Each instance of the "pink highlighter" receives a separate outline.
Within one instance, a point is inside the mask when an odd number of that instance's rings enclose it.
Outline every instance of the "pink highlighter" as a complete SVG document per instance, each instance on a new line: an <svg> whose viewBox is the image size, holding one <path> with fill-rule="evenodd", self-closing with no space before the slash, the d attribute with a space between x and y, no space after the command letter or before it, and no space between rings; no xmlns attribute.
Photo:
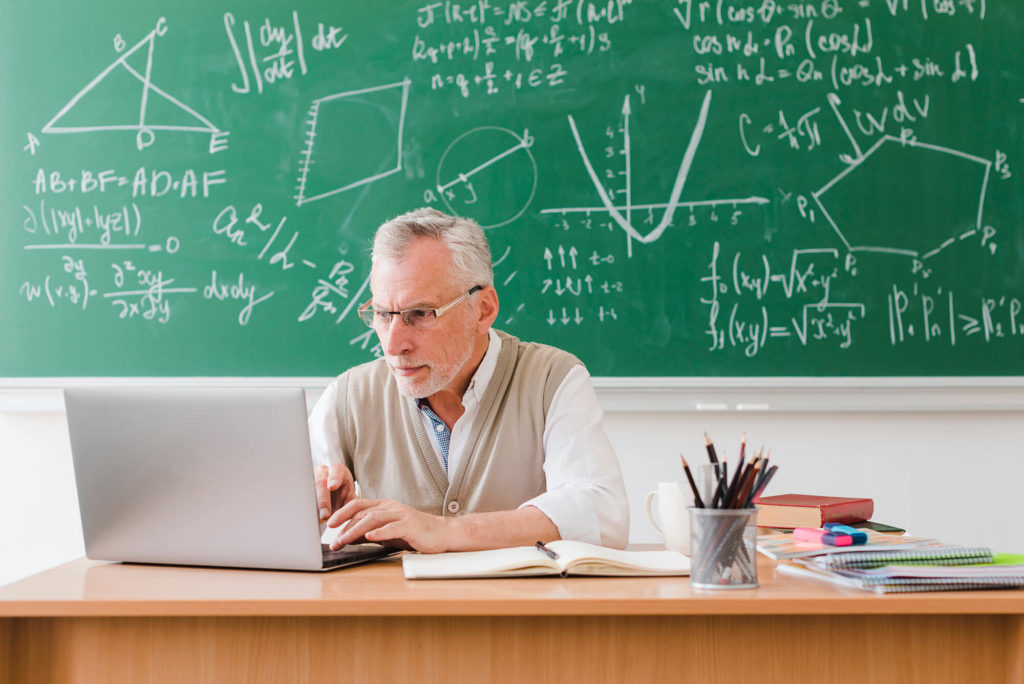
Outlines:
<svg viewBox="0 0 1024 684"><path fill-rule="evenodd" d="M825 529L807 528L799 527L794 529L793 534L795 539L803 541L815 542L832 546L848 546L853 544L853 538L850 534L835 533Z"/></svg>

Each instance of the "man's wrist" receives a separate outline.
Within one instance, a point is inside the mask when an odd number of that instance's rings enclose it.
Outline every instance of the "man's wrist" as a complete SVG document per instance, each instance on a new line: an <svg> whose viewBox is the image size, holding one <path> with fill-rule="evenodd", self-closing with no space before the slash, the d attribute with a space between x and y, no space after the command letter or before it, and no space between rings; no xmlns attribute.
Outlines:
<svg viewBox="0 0 1024 684"><path fill-rule="evenodd" d="M440 516L439 518L441 525L442 551L447 552L455 550L459 547L459 536L462 531L461 521L455 517Z"/></svg>

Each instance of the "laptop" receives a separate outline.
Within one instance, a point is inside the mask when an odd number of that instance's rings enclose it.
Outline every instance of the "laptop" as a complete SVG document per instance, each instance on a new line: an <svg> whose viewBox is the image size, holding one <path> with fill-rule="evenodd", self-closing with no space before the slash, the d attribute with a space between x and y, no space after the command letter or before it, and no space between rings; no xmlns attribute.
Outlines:
<svg viewBox="0 0 1024 684"><path fill-rule="evenodd" d="M304 393L301 388L120 388L68 388L64 394L86 555L95 560L205 566L316 571L344 568L398 552L378 544L353 544L333 552L321 544Z"/></svg>

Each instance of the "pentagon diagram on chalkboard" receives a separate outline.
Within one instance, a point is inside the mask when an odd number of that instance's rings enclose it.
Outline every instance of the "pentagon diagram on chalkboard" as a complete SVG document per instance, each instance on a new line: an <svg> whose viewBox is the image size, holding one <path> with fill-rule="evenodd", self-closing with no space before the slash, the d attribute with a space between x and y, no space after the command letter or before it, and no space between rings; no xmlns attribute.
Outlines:
<svg viewBox="0 0 1024 684"><path fill-rule="evenodd" d="M982 228L982 215L991 163L983 158L940 146L885 135L840 174L812 194L822 212L848 250L900 254L919 259L927 259L955 243L978 233Z"/></svg>
<svg viewBox="0 0 1024 684"><path fill-rule="evenodd" d="M398 172L402 169L403 132L410 82L407 78L401 82L359 90L338 93L314 100L308 112L305 143L300 156L296 203L300 206L368 184Z"/></svg>
<svg viewBox="0 0 1024 684"><path fill-rule="evenodd" d="M203 116L175 97L154 84L151 78L156 38L167 31L162 19L153 31L123 54L93 79L80 91L43 127L42 132L52 134L91 133L101 131L135 131L137 145L140 150L155 142L155 131L177 131L206 133L212 135L221 133L217 127Z"/></svg>
<svg viewBox="0 0 1024 684"><path fill-rule="evenodd" d="M470 130L456 138L445 150L438 165L436 177L436 188L448 210L458 215L472 214L484 229L499 227L512 222L524 213L532 201L537 187L537 165L531 150L534 140L527 129L520 135L508 129L494 126L485 126Z"/></svg>

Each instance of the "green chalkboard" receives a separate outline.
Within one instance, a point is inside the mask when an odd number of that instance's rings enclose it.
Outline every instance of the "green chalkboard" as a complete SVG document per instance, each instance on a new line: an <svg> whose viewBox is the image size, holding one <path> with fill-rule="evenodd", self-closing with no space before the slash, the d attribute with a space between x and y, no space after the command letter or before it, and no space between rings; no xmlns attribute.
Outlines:
<svg viewBox="0 0 1024 684"><path fill-rule="evenodd" d="M37 0L0 8L0 136L3 142L0 169L0 376L329 376L380 351L353 311L369 296L367 248L377 224L424 204L480 220L491 240L501 307L498 328L574 351L597 376L1024 376L1024 49L1024 9L1006 0L625 0L414 2L180 0L155 9L152 2Z"/></svg>

